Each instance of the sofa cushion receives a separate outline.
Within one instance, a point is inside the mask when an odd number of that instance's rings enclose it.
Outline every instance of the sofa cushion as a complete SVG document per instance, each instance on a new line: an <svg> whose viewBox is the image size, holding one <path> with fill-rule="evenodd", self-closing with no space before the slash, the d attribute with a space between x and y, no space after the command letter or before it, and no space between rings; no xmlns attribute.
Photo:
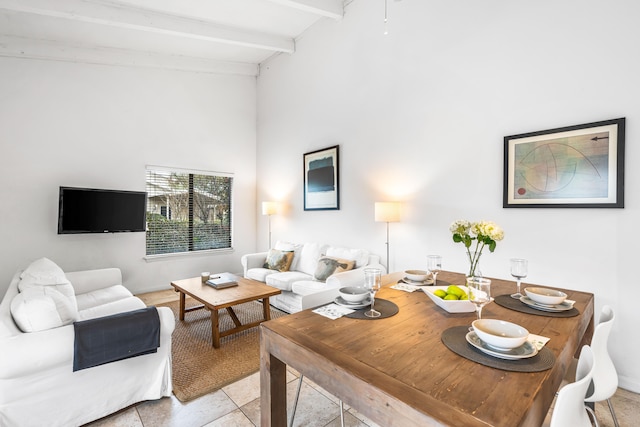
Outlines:
<svg viewBox="0 0 640 427"><path fill-rule="evenodd" d="M265 283L267 276L278 273L277 270L275 270L264 268L251 268L246 271L245 278L251 279Z"/></svg>
<svg viewBox="0 0 640 427"><path fill-rule="evenodd" d="M301 280L303 281L298 281L293 284L292 289L293 292L298 295L304 296L313 294L331 289L331 287L328 287L326 283L317 281L307 280Z"/></svg>
<svg viewBox="0 0 640 427"><path fill-rule="evenodd" d="M313 276L302 272L288 271L290 272L282 272L271 274L266 277L266 284L273 287L277 288L283 291L292 291L292 284L300 280L313 280Z"/></svg>
<svg viewBox="0 0 640 427"><path fill-rule="evenodd" d="M284 251L276 249L270 249L267 255L263 268L269 268L267 269L277 270L281 272L289 271L294 255L294 251Z"/></svg>
<svg viewBox="0 0 640 427"><path fill-rule="evenodd" d="M46 258L40 258L29 265L20 275L21 279L18 284L19 291L22 292L30 288L46 286L56 290L67 298L77 312L77 303L74 289L71 283L69 282L61 268L52 261Z"/></svg>
<svg viewBox="0 0 640 427"><path fill-rule="evenodd" d="M368 264L369 260L369 252L365 250L361 249L352 249L337 247L329 247L326 251L325 255L330 257L351 260L355 260L355 268L360 268Z"/></svg>
<svg viewBox="0 0 640 427"><path fill-rule="evenodd" d="M78 311L78 320L86 320L125 312L140 309L146 307L146 304L139 298L131 295L130 297L118 300L88 308Z"/></svg>
<svg viewBox="0 0 640 427"><path fill-rule="evenodd" d="M330 276L336 273L351 270L355 266L355 261L335 258L324 256L319 259L314 275L315 280L324 281Z"/></svg>
<svg viewBox="0 0 640 427"><path fill-rule="evenodd" d="M11 312L14 320L18 327L24 332L35 332L58 327L73 323L77 319L78 313L76 307L71 303L69 299L51 286L35 286L24 290L14 297L11 304Z"/></svg>
<svg viewBox="0 0 640 427"><path fill-rule="evenodd" d="M311 276L313 276L317 267L318 261L323 254L323 252L327 246L319 243L305 243L300 255L300 260L296 270L305 273Z"/></svg>
<svg viewBox="0 0 640 427"><path fill-rule="evenodd" d="M79 311L110 303L114 301L122 300L131 297L132 293L127 288L122 285L114 285L109 287L77 295L77 303Z"/></svg>

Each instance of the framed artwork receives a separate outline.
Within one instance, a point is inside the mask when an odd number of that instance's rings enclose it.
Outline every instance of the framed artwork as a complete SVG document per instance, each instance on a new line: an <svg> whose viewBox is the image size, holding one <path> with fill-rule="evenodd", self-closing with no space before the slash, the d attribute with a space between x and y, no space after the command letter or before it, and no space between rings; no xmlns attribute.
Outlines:
<svg viewBox="0 0 640 427"><path fill-rule="evenodd" d="M304 210L339 210L339 145L303 154L304 192Z"/></svg>
<svg viewBox="0 0 640 427"><path fill-rule="evenodd" d="M504 167L503 208L524 207L589 208L624 208L624 164L625 118L609 120L504 137Z"/></svg>

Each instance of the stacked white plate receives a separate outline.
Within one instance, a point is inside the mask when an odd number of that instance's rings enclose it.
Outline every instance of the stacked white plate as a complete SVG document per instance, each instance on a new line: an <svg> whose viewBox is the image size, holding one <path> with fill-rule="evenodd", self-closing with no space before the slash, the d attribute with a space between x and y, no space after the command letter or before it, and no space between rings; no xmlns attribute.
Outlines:
<svg viewBox="0 0 640 427"><path fill-rule="evenodd" d="M575 301L565 300L560 304L548 305L550 304L543 304L532 300L526 296L522 296L520 299L521 302L530 307L538 310L550 312L561 312L571 310Z"/></svg>
<svg viewBox="0 0 640 427"><path fill-rule="evenodd" d="M572 308L575 301L567 300L567 294L558 290L539 287L526 287L525 292L526 296L521 296L520 301L532 308L543 311L552 312L560 312L569 310Z"/></svg>
<svg viewBox="0 0 640 427"><path fill-rule="evenodd" d="M467 333L466 338L467 342L484 353L494 357L509 360L516 360L528 358L535 356L538 352L535 346L527 341L522 345L513 349L505 350L500 350L491 347L480 339L475 332L471 331Z"/></svg>

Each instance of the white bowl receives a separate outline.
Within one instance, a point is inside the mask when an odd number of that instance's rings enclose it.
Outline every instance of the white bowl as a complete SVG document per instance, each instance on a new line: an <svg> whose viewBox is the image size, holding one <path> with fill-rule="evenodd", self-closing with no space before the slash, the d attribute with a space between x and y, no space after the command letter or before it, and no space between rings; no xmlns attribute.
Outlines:
<svg viewBox="0 0 640 427"><path fill-rule="evenodd" d="M406 278L412 281L423 282L428 278L429 274L427 271L421 270L405 270L404 273Z"/></svg>
<svg viewBox="0 0 640 427"><path fill-rule="evenodd" d="M475 311L475 305L468 300L445 300L435 295L434 291L439 290L438 289L446 291L449 286L426 286L421 288L425 293L436 305L449 313L467 313Z"/></svg>
<svg viewBox="0 0 640 427"><path fill-rule="evenodd" d="M536 287L525 287L525 292L528 297L535 302L542 304L549 305L554 305L561 304L567 298L567 294L563 292L556 290L546 288Z"/></svg>
<svg viewBox="0 0 640 427"><path fill-rule="evenodd" d="M346 301L352 303L358 303L363 301L368 298L369 294L369 289L362 287L344 287L339 289L340 296Z"/></svg>
<svg viewBox="0 0 640 427"><path fill-rule="evenodd" d="M472 322L472 326L477 336L484 342L490 346L502 350L507 350L519 347L525 342L529 334L526 329L516 324L510 322L494 319L480 319Z"/></svg>

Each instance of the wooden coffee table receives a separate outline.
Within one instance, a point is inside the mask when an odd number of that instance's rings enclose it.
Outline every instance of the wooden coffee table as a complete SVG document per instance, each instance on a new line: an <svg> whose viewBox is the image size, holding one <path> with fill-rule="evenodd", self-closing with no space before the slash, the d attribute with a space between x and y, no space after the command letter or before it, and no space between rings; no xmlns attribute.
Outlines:
<svg viewBox="0 0 640 427"><path fill-rule="evenodd" d="M238 286L221 289L216 289L202 282L200 277L173 281L171 284L180 295L180 306L179 319L183 321L187 312L203 308L208 309L211 313L212 337L212 344L214 348L220 348L220 338L257 326L262 322L270 319L270 312L269 297L282 293L279 289L268 286L261 282L237 276ZM242 325L231 306L261 299L263 304L263 315L264 319ZM236 326L231 329L221 332L219 328L219 316L218 311L224 308L228 312ZM186 294L203 304L195 307L185 308L185 300Z"/></svg>

